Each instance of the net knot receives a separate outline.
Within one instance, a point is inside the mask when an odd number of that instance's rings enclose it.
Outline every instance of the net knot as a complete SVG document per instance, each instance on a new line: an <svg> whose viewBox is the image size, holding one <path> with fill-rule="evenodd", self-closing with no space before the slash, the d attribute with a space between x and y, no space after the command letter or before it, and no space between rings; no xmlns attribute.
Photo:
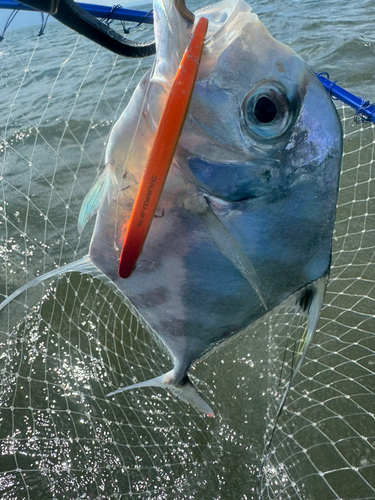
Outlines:
<svg viewBox="0 0 375 500"><path fill-rule="evenodd" d="M330 81L330 85L328 91L330 96L332 100L339 100L337 97L332 94L332 90L335 85L336 85L337 81L337 80L333 81ZM328 80L330 80L328 72L323 72L318 75L324 77Z"/></svg>
<svg viewBox="0 0 375 500"><path fill-rule="evenodd" d="M331 83L328 91L330 96L332 100L340 100L332 94L332 90L334 86L337 82L337 80L333 81Z"/></svg>

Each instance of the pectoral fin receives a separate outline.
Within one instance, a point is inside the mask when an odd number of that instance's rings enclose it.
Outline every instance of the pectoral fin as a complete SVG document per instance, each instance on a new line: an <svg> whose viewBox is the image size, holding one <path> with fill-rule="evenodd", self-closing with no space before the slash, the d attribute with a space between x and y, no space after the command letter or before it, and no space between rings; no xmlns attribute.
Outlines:
<svg viewBox="0 0 375 500"><path fill-rule="evenodd" d="M306 329L304 336L301 340L298 350L299 358L297 364L293 369L289 381L284 390L275 418L273 427L269 439L265 454L263 459L262 466L266 463L266 459L271 446L272 441L276 428L279 417L284 407L287 396L311 343L317 327L324 299L328 278L328 274L311 283L295 293L286 301L295 300L295 307L308 316Z"/></svg>
<svg viewBox="0 0 375 500"><path fill-rule="evenodd" d="M16 290L3 301L0 305L0 311L8 304L17 297L21 294L29 289L29 288L34 287L49 279L60 276L66 273L73 272L87 273L93 276L97 276L101 275L101 271L94 265L88 255L76 261L71 263L54 269L30 281Z"/></svg>
<svg viewBox="0 0 375 500"><path fill-rule="evenodd" d="M98 210L101 203L105 196L111 198L113 194L113 185L116 184L116 180L114 176L112 166L108 163L106 166L97 178L94 184L86 196L82 204L78 220L78 231L81 232L88 221Z"/></svg>

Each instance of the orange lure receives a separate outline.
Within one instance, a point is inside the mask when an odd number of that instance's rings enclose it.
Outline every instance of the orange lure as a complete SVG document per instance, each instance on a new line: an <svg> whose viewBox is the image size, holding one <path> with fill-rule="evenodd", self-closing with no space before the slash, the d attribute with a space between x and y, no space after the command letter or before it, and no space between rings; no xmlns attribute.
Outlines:
<svg viewBox="0 0 375 500"><path fill-rule="evenodd" d="M190 102L202 53L204 40L209 22L206 18L200 18L197 24L190 42L184 54L172 85L170 93L156 132L152 149L140 185L129 220L119 264L119 277L128 278L134 269L144 244L152 222L180 136Z"/></svg>

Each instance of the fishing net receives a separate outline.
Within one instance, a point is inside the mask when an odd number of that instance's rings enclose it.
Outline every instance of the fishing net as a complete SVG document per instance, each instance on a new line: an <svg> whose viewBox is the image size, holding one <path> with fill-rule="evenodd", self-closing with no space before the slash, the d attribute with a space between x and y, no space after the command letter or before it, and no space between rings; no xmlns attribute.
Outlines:
<svg viewBox="0 0 375 500"><path fill-rule="evenodd" d="M26 291L0 312L0 492L3 499L199 499L375 499L374 353L375 247L375 128L368 123L356 124L349 108L339 107L343 128L345 149L333 248L331 276L318 332L277 421L277 410L299 351L306 324L305 318L286 305L198 362L192 369L192 379L216 413L214 419L206 418L162 389L148 388L108 398L104 395L118 387L163 374L172 366L168 357L143 324L136 311L98 279L74 272ZM0 301L36 276L86 255L94 222L90 222L81 235L76 230L81 203L103 164L105 147L111 127L126 105L139 79L151 67L152 59L125 60L97 47L54 22L45 37L35 38L36 29L12 30L1 44L0 156Z"/></svg>

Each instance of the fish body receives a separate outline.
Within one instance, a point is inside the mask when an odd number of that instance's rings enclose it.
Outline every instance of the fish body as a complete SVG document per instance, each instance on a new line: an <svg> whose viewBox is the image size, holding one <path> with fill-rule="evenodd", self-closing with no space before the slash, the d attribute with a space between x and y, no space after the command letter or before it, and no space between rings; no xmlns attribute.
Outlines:
<svg viewBox="0 0 375 500"><path fill-rule="evenodd" d="M154 68L142 79L126 109L112 131L106 155L106 167L84 201L79 221L80 229L96 211L97 217L87 260L125 294L168 349L175 367L166 374L116 391L151 385L167 386L180 398L208 414L213 412L190 383L187 374L189 367L206 352L248 326L291 297L300 309L309 315L304 355L317 325L330 266L332 237L342 152L342 135L340 122L331 100L310 68L289 48L273 39L247 4L241 0L225 0L196 13L196 20L202 15L209 19L209 27L190 107L158 207L161 216L154 219L142 252L132 276L124 281L118 275L118 264L127 225L158 123L180 60L190 39L193 27L169 0L156 0L154 7L157 54Z"/></svg>

